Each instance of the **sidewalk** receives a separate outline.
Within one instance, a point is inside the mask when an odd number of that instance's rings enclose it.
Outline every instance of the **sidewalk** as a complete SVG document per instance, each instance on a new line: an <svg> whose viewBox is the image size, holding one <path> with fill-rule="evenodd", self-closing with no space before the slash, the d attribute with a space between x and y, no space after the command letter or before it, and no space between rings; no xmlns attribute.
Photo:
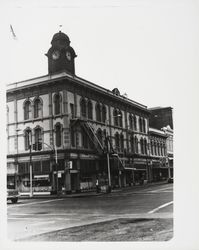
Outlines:
<svg viewBox="0 0 199 250"><path fill-rule="evenodd" d="M21 193L19 198L22 199L28 199L47 198L79 198L96 196L105 195L108 193L104 192L96 193L96 191L86 191L79 193L63 194L63 193L56 195L57 194L50 195L50 192L38 192L34 193L33 197L31 197L30 198L29 193ZM125 187L112 189L111 193L120 192L127 190L137 190L152 186L158 185L167 184L167 181L162 181L160 182L149 183L142 185L131 186L127 186Z"/></svg>

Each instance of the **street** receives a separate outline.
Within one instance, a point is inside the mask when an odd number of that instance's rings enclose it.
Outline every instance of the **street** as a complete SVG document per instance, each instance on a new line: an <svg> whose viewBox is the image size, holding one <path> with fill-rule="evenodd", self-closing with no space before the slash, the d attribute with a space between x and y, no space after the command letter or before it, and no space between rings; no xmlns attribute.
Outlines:
<svg viewBox="0 0 199 250"><path fill-rule="evenodd" d="M31 237L42 234L59 230L96 223L110 221L117 219L130 218L142 218L173 219L173 184L163 184L159 185L144 186L137 188L132 187L125 190L109 193L111 194L103 194L99 196L83 197L73 198L67 197L39 199L23 199L21 198L17 204L7 204L8 224L8 238L12 240L31 240Z"/></svg>

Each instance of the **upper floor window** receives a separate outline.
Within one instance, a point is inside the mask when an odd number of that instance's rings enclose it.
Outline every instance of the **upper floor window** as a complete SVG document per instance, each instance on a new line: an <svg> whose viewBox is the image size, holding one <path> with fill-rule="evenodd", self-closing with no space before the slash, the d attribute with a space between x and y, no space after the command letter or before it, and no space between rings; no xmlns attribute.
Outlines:
<svg viewBox="0 0 199 250"><path fill-rule="evenodd" d="M130 144L131 152L134 152L134 139L133 135L131 135L130 140Z"/></svg>
<svg viewBox="0 0 199 250"><path fill-rule="evenodd" d="M34 118L37 118L42 116L42 103L40 99L38 97L34 102Z"/></svg>
<svg viewBox="0 0 199 250"><path fill-rule="evenodd" d="M146 155L148 151L147 150L147 141L145 137L144 142L144 152Z"/></svg>
<svg viewBox="0 0 199 250"><path fill-rule="evenodd" d="M93 108L92 103L89 99L88 104L88 119L93 119Z"/></svg>
<svg viewBox="0 0 199 250"><path fill-rule="evenodd" d="M56 146L59 147L61 146L61 133L62 135L61 130L61 124L59 123L55 125L55 136Z"/></svg>
<svg viewBox="0 0 199 250"><path fill-rule="evenodd" d="M143 138L140 139L140 140L141 154L144 154L144 145Z"/></svg>
<svg viewBox="0 0 199 250"><path fill-rule="evenodd" d="M146 133L146 123L144 118L143 121L143 132Z"/></svg>
<svg viewBox="0 0 199 250"><path fill-rule="evenodd" d="M42 146L42 132L40 127L37 127L35 130L35 142L36 150L41 150Z"/></svg>
<svg viewBox="0 0 199 250"><path fill-rule="evenodd" d="M133 129L133 119L131 113L129 116L129 128L132 129Z"/></svg>
<svg viewBox="0 0 199 250"><path fill-rule="evenodd" d="M84 129L82 127L82 132L81 130L82 136L82 144L83 148L88 148L89 143L87 134L86 133Z"/></svg>
<svg viewBox="0 0 199 250"><path fill-rule="evenodd" d="M74 112L74 104L72 103L70 103L70 112L73 119L75 115Z"/></svg>
<svg viewBox="0 0 199 250"><path fill-rule="evenodd" d="M120 150L123 151L124 151L124 137L122 133L120 135Z"/></svg>
<svg viewBox="0 0 199 250"><path fill-rule="evenodd" d="M32 145L32 132L30 128L27 128L24 132L24 136L25 144L24 142L25 146L25 150L29 150L30 148L31 143Z"/></svg>
<svg viewBox="0 0 199 250"><path fill-rule="evenodd" d="M135 115L133 118L133 126L134 130L137 130L137 120Z"/></svg>
<svg viewBox="0 0 199 250"><path fill-rule="evenodd" d="M97 103L96 106L96 120L100 122L101 122L101 107L99 103Z"/></svg>
<svg viewBox="0 0 199 250"><path fill-rule="evenodd" d="M80 103L81 113L81 117L82 117L86 118L86 114L87 116L86 111L86 100L84 99L82 99Z"/></svg>
<svg viewBox="0 0 199 250"><path fill-rule="evenodd" d="M135 135L134 142L134 146L135 144L134 148L136 153L138 153L139 149L138 151L138 139Z"/></svg>
<svg viewBox="0 0 199 250"><path fill-rule="evenodd" d="M61 113L61 96L59 94L55 94L54 99L54 114L57 115Z"/></svg>
<svg viewBox="0 0 199 250"><path fill-rule="evenodd" d="M99 142L100 140L101 145L103 145L103 134L101 129L98 129L97 131L97 135Z"/></svg>
<svg viewBox="0 0 199 250"><path fill-rule="evenodd" d="M118 132L116 132L115 137L115 146L116 150L120 151L119 150L120 144L120 140Z"/></svg>
<svg viewBox="0 0 199 250"><path fill-rule="evenodd" d="M24 105L24 120L27 120L31 118L31 102L28 100L27 100Z"/></svg>
<svg viewBox="0 0 199 250"><path fill-rule="evenodd" d="M102 122L105 123L107 118L106 119L107 113L106 107L104 104L102 107Z"/></svg>
<svg viewBox="0 0 199 250"><path fill-rule="evenodd" d="M119 109L118 114L119 126L122 127L123 127L123 118L122 113Z"/></svg>
<svg viewBox="0 0 199 250"><path fill-rule="evenodd" d="M153 156L154 152L153 147L153 143L152 140L150 146L151 144L151 153Z"/></svg>

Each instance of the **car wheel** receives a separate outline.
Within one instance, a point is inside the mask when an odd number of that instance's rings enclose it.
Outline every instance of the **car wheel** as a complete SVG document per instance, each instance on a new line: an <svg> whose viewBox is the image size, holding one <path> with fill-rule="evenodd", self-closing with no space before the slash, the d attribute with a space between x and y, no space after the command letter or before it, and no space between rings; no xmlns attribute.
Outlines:
<svg viewBox="0 0 199 250"><path fill-rule="evenodd" d="M12 203L17 203L18 199L19 198L14 198L10 201L12 201Z"/></svg>

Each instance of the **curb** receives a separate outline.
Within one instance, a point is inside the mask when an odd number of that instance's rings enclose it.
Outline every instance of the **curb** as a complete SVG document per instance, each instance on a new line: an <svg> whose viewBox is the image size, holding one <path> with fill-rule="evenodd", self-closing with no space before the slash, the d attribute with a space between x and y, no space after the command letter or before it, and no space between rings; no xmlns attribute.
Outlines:
<svg viewBox="0 0 199 250"><path fill-rule="evenodd" d="M152 186L159 185L167 184L168 183L167 181L163 181L163 182L152 183L148 183L143 185L132 186L115 189L113 189L111 193L101 192L102 193L90 192L86 192L78 194L67 194L53 195L47 194L49 195L41 195L43 194L38 195L36 194L32 197L31 197L28 195L22 195L18 198L21 199L47 199L51 198L55 199L64 198L81 198L88 197L99 196L113 193L120 192L127 190L134 190L141 189Z"/></svg>

